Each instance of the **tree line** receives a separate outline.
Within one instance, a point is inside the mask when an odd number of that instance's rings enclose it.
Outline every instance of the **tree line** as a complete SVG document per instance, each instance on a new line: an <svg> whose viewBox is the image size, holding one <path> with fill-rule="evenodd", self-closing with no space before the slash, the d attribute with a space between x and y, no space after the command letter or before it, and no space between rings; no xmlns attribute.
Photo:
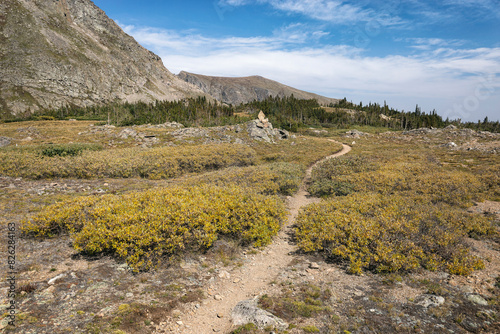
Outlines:
<svg viewBox="0 0 500 334"><path fill-rule="evenodd" d="M234 109L230 106L207 100L205 96L174 101L161 101L157 100L149 103L143 102L130 103L128 102L117 102L104 105L96 105L84 107L72 106L67 106L56 109L41 110L34 113L30 116L30 119L63 119L96 120L106 122L112 125L123 126L147 124L161 124L167 122L178 122L188 126L215 126L239 123L246 120L234 115Z"/></svg>
<svg viewBox="0 0 500 334"><path fill-rule="evenodd" d="M175 101L164 101L125 103L117 102L104 105L97 105L84 107L72 106L66 106L61 108L40 110L31 115L26 119L65 119L74 118L82 120L98 120L119 126L124 126L146 124L159 124L167 122L178 122L188 126L217 126L241 123L257 116L261 109L275 126L294 132L303 127L318 126L338 128L347 128L358 125L364 125L399 130L409 130L424 127L442 128L451 124L480 131L500 132L500 123L491 121L486 117L483 121L462 123L460 119L456 120L443 119L435 110L426 113L417 105L414 111L409 112L401 111L390 107L386 104L370 103L366 105L353 103L344 98L335 103L325 107L320 106L317 100L312 99L308 100L298 99L292 95L287 97L271 96L262 101L255 101L237 106L229 105L209 100L205 97L191 98Z"/></svg>

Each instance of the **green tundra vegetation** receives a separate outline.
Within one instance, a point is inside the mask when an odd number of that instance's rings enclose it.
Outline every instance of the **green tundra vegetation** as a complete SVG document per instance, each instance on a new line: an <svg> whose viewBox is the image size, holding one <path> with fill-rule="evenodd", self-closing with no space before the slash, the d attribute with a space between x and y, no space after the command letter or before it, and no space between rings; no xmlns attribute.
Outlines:
<svg viewBox="0 0 500 334"><path fill-rule="evenodd" d="M52 120L0 124L3 133L15 139L19 145L0 148L0 175L28 180L71 179L99 180L103 178L132 180L133 184L149 181L147 187L107 194L86 195L74 194L49 197L30 211L22 225L23 236L31 238L54 238L62 234L71 235L75 249L85 254L110 254L125 261L136 270L146 270L155 266L162 259L188 252L207 250L218 238L230 238L242 245L262 246L268 244L281 227L285 216L285 196L291 196L298 190L307 168L317 161L340 150L340 145L325 138L302 136L272 144L254 141L242 135L248 144L203 144L198 141L178 141L171 135L172 129L144 127L138 130L152 133L161 140L149 148L139 147L132 140L114 143L119 127L111 134L88 133L90 121L73 122ZM487 238L497 235L495 222L487 217L467 213L466 209L476 201L500 199L500 163L496 155L472 151L448 150L426 140L401 140L377 134L359 139L349 155L325 161L314 168L308 189L312 195L324 198L321 202L304 208L297 219L296 238L299 247L306 252L317 252L346 266L350 273L359 274L366 270L379 273L410 272L418 269L445 270L453 274L466 275L488 264L472 253L466 238ZM310 101L299 101L293 98L274 98L235 108L253 118L255 110L264 110L272 121L292 129L311 125L320 126L335 114ZM68 109L60 117L90 117L90 109ZM218 115L209 113L202 117L192 115L192 124L202 124L201 119L217 123ZM325 136L343 140L335 124L328 123ZM372 133L385 132L388 128L377 123L378 127L363 126ZM165 114L157 120L186 121L187 113L175 120ZM239 120L228 110L221 123ZM150 122L130 105L125 105L143 122ZM95 115L107 116L106 108L94 107ZM199 106L221 107L198 99ZM36 133L30 142L21 141L28 133ZM177 105L180 111L187 105L183 103ZM156 104L141 104L146 109Z"/></svg>
<svg viewBox="0 0 500 334"><path fill-rule="evenodd" d="M186 142L171 146L161 143L151 148L138 147L125 143L119 147L111 147L106 143L110 135L103 134L86 137L93 143L69 143L83 129L72 122L43 121L26 123L43 137L30 144L0 148L0 175L29 180L68 180L129 179L138 184L143 180L160 182L146 190L134 189L112 194L81 195L72 194L49 197L23 221L21 229L25 237L40 239L69 235L76 250L87 255L107 254L126 261L135 271L152 269L162 260L188 252L204 252L219 238L230 239L243 246L251 245L257 247L267 245L280 229L286 213L284 197L297 191L307 167L316 161L341 149L341 145L324 139L299 137L293 142L287 141L271 144L251 141L250 145L236 144L203 144ZM2 127L9 135L20 137L18 123L5 123ZM171 129L154 129L160 138L172 139L167 135L162 137L161 132L170 133ZM67 127L45 132L57 125Z"/></svg>
<svg viewBox="0 0 500 334"><path fill-rule="evenodd" d="M467 237L480 238L497 235L496 224L492 218L466 212L466 208L485 199L499 200L499 174L498 157L479 153L463 152L450 153L444 150L420 143L396 143L377 139L374 143L363 145L364 151L353 152L349 155L321 163L313 170L309 189L312 194L325 198L322 202L308 206L298 217L296 234L299 247L307 252L318 251L328 258L347 265L349 272L359 274L364 270L387 273L394 272L407 272L420 268L431 270L445 270L452 274L469 275L473 270L484 268L485 262L473 255L467 242Z"/></svg>
<svg viewBox="0 0 500 334"><path fill-rule="evenodd" d="M244 244L259 246L267 245L279 230L285 214L284 203L275 196L264 196L237 186L221 187L204 185L188 187L174 187L136 192L120 195L111 195L82 197L48 206L30 220L24 222L22 229L26 234L38 237L51 237L64 233L70 233L73 237L75 250L91 255L104 253L113 254L126 260L129 265L136 270L151 269L161 257L178 253L182 251L199 251L208 249L220 236L227 236L237 240Z"/></svg>
<svg viewBox="0 0 500 334"><path fill-rule="evenodd" d="M153 179L171 178L187 173L197 172L233 166L245 166L254 164L257 160L255 151L244 145L223 144L211 146L201 145L190 145L175 147L157 147L146 150L136 147L102 150L80 149L86 145L66 145L17 148L0 151L0 174L13 177L21 177L33 179L56 178L101 178L105 177L118 178L124 178L139 177Z"/></svg>

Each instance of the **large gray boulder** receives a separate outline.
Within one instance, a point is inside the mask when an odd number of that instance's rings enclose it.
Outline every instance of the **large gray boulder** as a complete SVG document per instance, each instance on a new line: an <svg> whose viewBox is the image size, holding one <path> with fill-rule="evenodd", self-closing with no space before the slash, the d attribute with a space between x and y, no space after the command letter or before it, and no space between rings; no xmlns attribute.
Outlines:
<svg viewBox="0 0 500 334"><path fill-rule="evenodd" d="M239 302L232 311L231 315L232 319L234 325L238 326L247 324L252 323L258 327L259 329L263 329L267 327L273 327L279 330L284 330L288 328L288 324L281 319L270 313L258 307L256 299L252 299Z"/></svg>

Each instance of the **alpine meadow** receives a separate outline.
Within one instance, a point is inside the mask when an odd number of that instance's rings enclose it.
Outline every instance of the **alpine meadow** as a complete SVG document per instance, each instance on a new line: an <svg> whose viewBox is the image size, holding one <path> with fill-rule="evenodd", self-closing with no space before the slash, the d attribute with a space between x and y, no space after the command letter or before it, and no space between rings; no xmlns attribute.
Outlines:
<svg viewBox="0 0 500 334"><path fill-rule="evenodd" d="M500 121L498 117L498 35L489 30L499 22L500 15L493 1L399 2L305 1L241 0L146 2L103 0L0 0L0 227L1 237L0 333L93 334L227 333L231 334L500 333Z"/></svg>

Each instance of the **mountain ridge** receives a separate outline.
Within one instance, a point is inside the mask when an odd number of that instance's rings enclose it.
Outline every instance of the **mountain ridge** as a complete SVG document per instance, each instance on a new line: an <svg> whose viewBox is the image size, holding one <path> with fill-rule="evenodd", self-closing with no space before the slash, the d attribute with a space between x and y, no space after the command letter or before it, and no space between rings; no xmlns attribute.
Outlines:
<svg viewBox="0 0 500 334"><path fill-rule="evenodd" d="M177 77L167 69L159 56L143 47L131 36L125 33L119 25L90 0L0 0L0 119L25 118L37 111L55 109L67 106L87 107L115 102L151 102L157 100L179 100L192 97L202 96L235 105L256 100L260 101L270 96L294 96L300 99L316 99L321 104L326 105L339 101L303 91L257 75L246 77L214 77L182 71Z"/></svg>
<svg viewBox="0 0 500 334"><path fill-rule="evenodd" d="M181 71L177 76L181 79L194 85L206 93L218 100L228 104L237 105L254 101L254 100L261 101L270 96L277 96L281 97L293 95L299 99L317 99L319 104L326 105L338 102L339 100L304 91L298 89L258 75L243 77L232 77L210 76Z"/></svg>
<svg viewBox="0 0 500 334"><path fill-rule="evenodd" d="M180 80L165 67L160 57L143 47L127 34L97 6L91 0L0 0L0 106L3 114L9 113L15 115L32 112L40 109L72 105L83 106L106 103L117 100L130 102L160 100L175 100L205 94L194 87Z"/></svg>

